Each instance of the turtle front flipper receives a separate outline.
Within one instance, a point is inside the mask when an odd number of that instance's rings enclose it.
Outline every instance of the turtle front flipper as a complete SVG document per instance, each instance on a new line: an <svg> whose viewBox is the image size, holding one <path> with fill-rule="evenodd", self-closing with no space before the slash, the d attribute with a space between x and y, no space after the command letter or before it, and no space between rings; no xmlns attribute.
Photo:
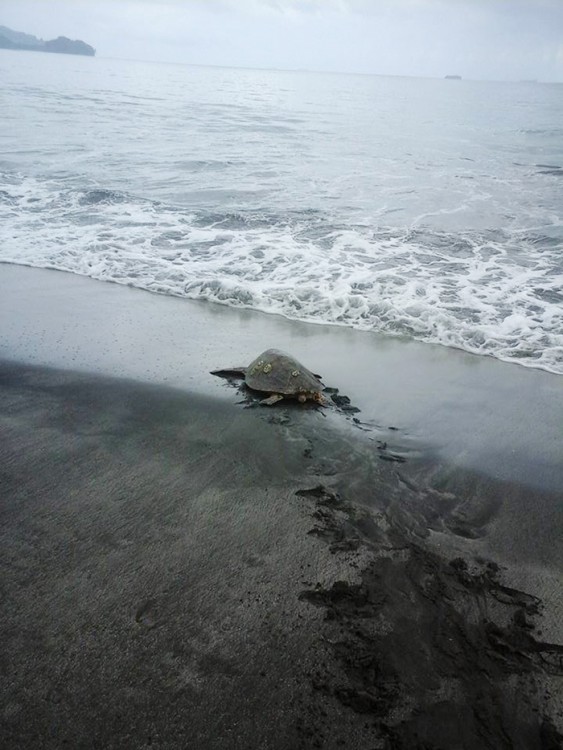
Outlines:
<svg viewBox="0 0 563 750"><path fill-rule="evenodd" d="M271 394L268 398L261 400L260 403L262 405L266 405L270 406L273 405L284 398L284 396L279 394Z"/></svg>
<svg viewBox="0 0 563 750"><path fill-rule="evenodd" d="M231 377L244 378L246 374L247 368L245 367L237 367L233 368L222 369L209 372L216 376L227 378Z"/></svg>

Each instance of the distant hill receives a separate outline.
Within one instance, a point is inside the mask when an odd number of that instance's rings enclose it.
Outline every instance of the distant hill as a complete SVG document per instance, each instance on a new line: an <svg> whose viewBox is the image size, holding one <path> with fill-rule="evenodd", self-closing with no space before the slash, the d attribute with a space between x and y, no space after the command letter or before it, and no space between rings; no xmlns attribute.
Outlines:
<svg viewBox="0 0 563 750"><path fill-rule="evenodd" d="M95 56L95 49L81 40L72 40L60 35L57 39L45 41L32 35L16 31L4 26L0 26L0 48L18 50L38 51L91 56Z"/></svg>

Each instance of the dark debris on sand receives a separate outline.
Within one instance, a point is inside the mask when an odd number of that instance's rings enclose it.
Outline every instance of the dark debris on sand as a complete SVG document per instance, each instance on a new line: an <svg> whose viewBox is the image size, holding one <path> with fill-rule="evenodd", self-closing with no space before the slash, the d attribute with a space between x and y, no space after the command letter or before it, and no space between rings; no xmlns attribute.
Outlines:
<svg viewBox="0 0 563 750"><path fill-rule="evenodd" d="M331 489L319 486L297 492L301 499L310 503L310 512L315 524L311 532L326 541L335 554L361 549L367 554L356 583L339 580L325 586L319 584L303 591L300 598L325 611L320 643L331 650L334 661L326 661L311 675L312 707L303 747L308 747L323 727L321 704L327 712L335 702L363 718L372 747L396 750L486 750L553 750L563 747L563 738L548 715L549 679L563 677L563 646L542 641L536 631L542 603L535 597L504 585L499 567L492 561L469 562L460 557L447 561L419 542L404 538L401 546L384 519L358 510Z"/></svg>

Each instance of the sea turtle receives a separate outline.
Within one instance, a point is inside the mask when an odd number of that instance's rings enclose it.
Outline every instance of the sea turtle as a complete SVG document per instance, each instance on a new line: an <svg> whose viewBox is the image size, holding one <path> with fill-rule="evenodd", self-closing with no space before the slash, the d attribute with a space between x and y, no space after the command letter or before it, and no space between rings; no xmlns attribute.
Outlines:
<svg viewBox="0 0 563 750"><path fill-rule="evenodd" d="M246 367L238 367L212 371L212 374L225 377L237 377L244 378L246 385L253 390L271 394L260 402L265 405L272 405L285 398L295 398L302 403L309 400L324 404L322 393L324 387L319 375L314 374L292 357L284 352L274 349L267 349Z"/></svg>

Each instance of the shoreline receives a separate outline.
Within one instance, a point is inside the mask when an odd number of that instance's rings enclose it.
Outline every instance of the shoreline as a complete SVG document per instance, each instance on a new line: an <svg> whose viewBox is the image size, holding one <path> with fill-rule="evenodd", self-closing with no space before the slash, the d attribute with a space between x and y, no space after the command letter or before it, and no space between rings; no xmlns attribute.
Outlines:
<svg viewBox="0 0 563 750"><path fill-rule="evenodd" d="M529 483L538 488L558 491L563 485L563 377L448 348L344 328L296 322L278 316L163 295L54 270L0 264L0 318L5 322L0 332L0 358L158 383L231 400L232 392L209 374L210 370L249 363L261 351L272 347L286 350L323 375L324 384L341 389L361 410L362 419L373 425L398 425L408 443L463 468L485 472L496 479Z"/></svg>
<svg viewBox="0 0 563 750"><path fill-rule="evenodd" d="M559 747L563 739L563 598L560 592L563 471L561 381L552 376L410 342L397 341L165 297L56 272L0 266L0 374L1 550L5 604L0 615L0 639L7 678L0 689L0 739L9 747L160 747L300 749L355 747L392 748L426 746L536 750ZM348 396L360 412L302 407L294 402L260 408L238 388L208 374L214 367L238 365L272 344L290 350Z"/></svg>
<svg viewBox="0 0 563 750"><path fill-rule="evenodd" d="M532 558L518 564L495 555L499 525L512 533L505 510L520 497L539 519L546 495L415 459L400 463L382 460L361 429L339 430L323 412L290 404L270 410L156 385L3 361L0 366L0 456L4 470L0 497L4 523L1 544L6 602L0 623L8 679L4 681L0 735L8 747L125 746L233 748L408 747L421 740L434 746L556 748L563 737L560 718L562 705L560 558L556 542L549 562L532 543L527 551Z"/></svg>

